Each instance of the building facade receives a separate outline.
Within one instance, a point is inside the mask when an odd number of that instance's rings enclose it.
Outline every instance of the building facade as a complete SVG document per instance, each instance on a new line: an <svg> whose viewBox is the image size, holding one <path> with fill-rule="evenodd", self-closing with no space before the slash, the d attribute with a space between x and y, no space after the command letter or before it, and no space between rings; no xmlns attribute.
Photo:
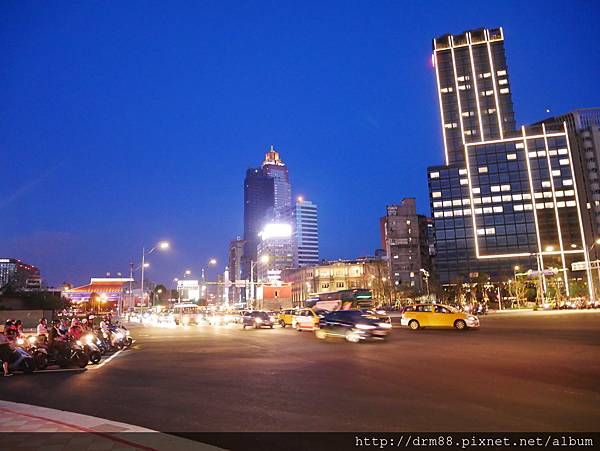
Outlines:
<svg viewBox="0 0 600 451"><path fill-rule="evenodd" d="M292 234L294 247L293 252L293 266L298 267L311 266L319 263L319 246L318 223L318 210L317 205L307 200L302 197L298 197L294 205L286 216L289 217L292 228Z"/></svg>
<svg viewBox="0 0 600 451"><path fill-rule="evenodd" d="M241 303L244 299L244 288L239 286L239 281L243 280L242 273L242 261L245 243L245 241L238 236L235 240L230 241L228 253L228 273L230 284L228 292L228 299L230 303Z"/></svg>
<svg viewBox="0 0 600 451"><path fill-rule="evenodd" d="M504 37L501 29L468 32L457 36L445 36L434 40L433 48L447 165L428 168L430 200L435 228L437 274L441 283L457 283L486 274L494 281L505 281L514 275L515 268L540 272L551 270L562 277L564 291L569 295L569 278L581 278L581 273L572 274L571 262L588 260L589 236L577 186L580 182L574 169L573 156L566 124L532 125L514 131L514 117L503 45L493 45L503 41ZM477 64L476 57L478 46L488 55L488 63ZM589 267L584 273L583 280L591 287ZM489 110L493 110L489 124L484 119ZM459 65L457 59L461 54L464 61ZM482 102L483 97L488 98L489 103Z"/></svg>
<svg viewBox="0 0 600 451"><path fill-rule="evenodd" d="M429 230L431 223L426 216L417 214L415 198L404 198L399 205L387 205L386 210L386 215L380 219L382 248L386 250L389 277L395 290L427 294L429 279L432 272L432 256L430 255Z"/></svg>
<svg viewBox="0 0 600 451"><path fill-rule="evenodd" d="M280 158L279 151L278 153L271 144L270 150L268 151L262 164L262 171L269 177L273 179L274 183L273 218L280 218L283 214L291 205L291 186L289 176L288 168Z"/></svg>
<svg viewBox="0 0 600 451"><path fill-rule="evenodd" d="M354 260L343 260L324 262L318 265L286 270L282 272L282 280L291 284L293 306L303 306L306 300L319 294L357 288L365 288L373 290L373 297L379 302L391 302L393 297L392 287L387 276L388 272L386 260L380 258L365 257Z"/></svg>
<svg viewBox="0 0 600 451"><path fill-rule="evenodd" d="M0 258L0 289L8 285L17 290L39 290L42 288L41 283L40 271L37 267L25 263L17 259L11 258Z"/></svg>
<svg viewBox="0 0 600 451"><path fill-rule="evenodd" d="M263 283L281 281L281 271L293 267L293 253L294 247L292 233L292 226L288 223L267 223L260 234L260 240L257 247L257 257L256 270L257 280Z"/></svg>
<svg viewBox="0 0 600 451"><path fill-rule="evenodd" d="M259 234L264 226L267 216L274 209L274 179L268 175L260 168L247 169L244 185L244 250L242 258L242 277L246 279L250 277L250 268L251 262L256 261L257 255L257 247L259 240Z"/></svg>

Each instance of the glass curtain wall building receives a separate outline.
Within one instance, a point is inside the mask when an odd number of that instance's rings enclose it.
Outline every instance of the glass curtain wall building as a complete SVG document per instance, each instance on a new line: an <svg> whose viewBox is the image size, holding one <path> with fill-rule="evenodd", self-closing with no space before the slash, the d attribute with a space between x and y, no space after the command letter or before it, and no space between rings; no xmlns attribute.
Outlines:
<svg viewBox="0 0 600 451"><path fill-rule="evenodd" d="M569 295L569 277L581 277L581 273L571 274L571 262L588 260L586 236L566 124L537 125L514 130L514 117L503 46L492 46L504 39L501 29L471 31L458 36L446 36L434 40L433 46L447 164L429 168L428 173L431 205L436 233L436 266L440 283L456 283L487 274L495 281L505 281L514 275L514 269L517 264L522 271L552 269L563 278L565 292ZM444 100L447 78L440 73L453 73L455 90L449 100ZM488 53L488 62L481 60L477 65L476 46ZM457 64L458 52L458 48L469 63ZM589 266L583 277L589 288L591 284ZM461 89L468 82L472 82L472 87ZM483 42L474 42L477 35ZM489 82L476 84L481 79ZM481 102L484 96L490 102ZM491 120L486 122L486 113Z"/></svg>

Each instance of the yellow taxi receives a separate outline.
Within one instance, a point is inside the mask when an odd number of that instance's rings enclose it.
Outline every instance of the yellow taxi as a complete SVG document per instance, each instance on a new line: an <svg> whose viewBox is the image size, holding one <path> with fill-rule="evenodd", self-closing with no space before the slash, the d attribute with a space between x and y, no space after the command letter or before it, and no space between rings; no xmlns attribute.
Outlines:
<svg viewBox="0 0 600 451"><path fill-rule="evenodd" d="M294 315L295 315L297 311L298 310L294 308L292 309L287 309L281 310L277 316L279 325L284 328L287 326L292 326L293 324Z"/></svg>
<svg viewBox="0 0 600 451"><path fill-rule="evenodd" d="M461 312L455 308L450 306L439 304L416 304L407 307L403 310L401 318L401 325L407 326L412 330L416 330L427 327L442 328L454 328L458 330L466 330L470 328L479 328L480 324L478 318L472 314Z"/></svg>
<svg viewBox="0 0 600 451"><path fill-rule="evenodd" d="M304 330L308 330L312 331L317 329L319 323L320 317L313 309L307 308L296 310L293 320L292 325L299 333Z"/></svg>

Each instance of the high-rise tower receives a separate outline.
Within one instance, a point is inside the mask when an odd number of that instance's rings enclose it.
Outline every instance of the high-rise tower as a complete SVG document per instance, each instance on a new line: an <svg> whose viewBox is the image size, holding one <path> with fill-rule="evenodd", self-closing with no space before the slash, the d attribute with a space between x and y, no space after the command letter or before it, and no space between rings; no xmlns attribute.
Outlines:
<svg viewBox="0 0 600 451"><path fill-rule="evenodd" d="M457 35L444 35L433 40L433 63L435 67L446 164L450 164L464 161L464 144L500 139L515 129L515 120L504 46L504 37L502 28L497 29L481 29L470 31Z"/></svg>
<svg viewBox="0 0 600 451"><path fill-rule="evenodd" d="M291 189L288 168L280 158L279 151L278 153L271 144L270 150L268 151L262 164L262 172L273 179L274 183L274 196L273 203L274 217L279 218L285 209L291 206Z"/></svg>

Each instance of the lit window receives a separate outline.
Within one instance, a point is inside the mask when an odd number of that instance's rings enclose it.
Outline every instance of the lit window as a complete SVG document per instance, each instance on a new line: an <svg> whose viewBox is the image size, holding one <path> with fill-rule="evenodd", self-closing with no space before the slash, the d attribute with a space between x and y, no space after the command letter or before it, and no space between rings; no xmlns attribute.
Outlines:
<svg viewBox="0 0 600 451"><path fill-rule="evenodd" d="M528 152L528 156L531 158L535 158L536 156L536 152L534 151L530 152Z"/></svg>
<svg viewBox="0 0 600 451"><path fill-rule="evenodd" d="M493 208L493 212L495 213L499 213L503 212L503 207L501 206L494 206Z"/></svg>
<svg viewBox="0 0 600 451"><path fill-rule="evenodd" d="M569 165L569 159L560 159L559 162L560 165Z"/></svg>
<svg viewBox="0 0 600 451"><path fill-rule="evenodd" d="M501 189L500 186L491 186L490 189L491 192L500 192Z"/></svg>
<svg viewBox="0 0 600 451"><path fill-rule="evenodd" d="M559 170L553 170L552 172L552 176L555 176L556 177L561 175L561 171Z"/></svg>
<svg viewBox="0 0 600 451"><path fill-rule="evenodd" d="M568 201L566 201L566 206L569 207L574 207L576 206L576 202L572 200Z"/></svg>
<svg viewBox="0 0 600 451"><path fill-rule="evenodd" d="M481 167L478 168L479 173L486 173L488 172L488 168L485 166Z"/></svg>
<svg viewBox="0 0 600 451"><path fill-rule="evenodd" d="M564 191L560 190L561 191L556 191L555 194L556 197L563 197L564 195Z"/></svg>
<svg viewBox="0 0 600 451"><path fill-rule="evenodd" d="M564 208L566 204L565 203L564 201L558 201L557 203L556 201L557 208Z"/></svg>
<svg viewBox="0 0 600 451"><path fill-rule="evenodd" d="M463 199L462 200L462 204L465 205L470 205L470 200L469 198L465 198Z"/></svg>
<svg viewBox="0 0 600 451"><path fill-rule="evenodd" d="M575 194L574 190L566 190L565 192L565 196L573 196Z"/></svg>
<svg viewBox="0 0 600 451"><path fill-rule="evenodd" d="M507 154L507 160L515 160L517 159L517 155L515 154Z"/></svg>
<svg viewBox="0 0 600 451"><path fill-rule="evenodd" d="M482 200L483 203L490 203L492 202L492 198L490 197L483 197Z"/></svg>
<svg viewBox="0 0 600 451"><path fill-rule="evenodd" d="M436 218L441 217L443 216L443 212L437 211L435 212L434 213L434 217Z"/></svg>
<svg viewBox="0 0 600 451"><path fill-rule="evenodd" d="M451 217L453 216L453 212L451 211L445 211L444 213L444 217Z"/></svg>
<svg viewBox="0 0 600 451"><path fill-rule="evenodd" d="M456 199L452 201L452 205L455 206L459 206L461 205L461 201L460 199Z"/></svg>
<svg viewBox="0 0 600 451"><path fill-rule="evenodd" d="M501 202L501 196L492 196L492 202L496 203Z"/></svg>
<svg viewBox="0 0 600 451"><path fill-rule="evenodd" d="M463 209L463 214L466 215L470 215L471 213L471 209Z"/></svg>
<svg viewBox="0 0 600 451"><path fill-rule="evenodd" d="M536 192L534 195L535 199L539 199L543 198L543 193L539 192Z"/></svg>
<svg viewBox="0 0 600 451"><path fill-rule="evenodd" d="M452 201L448 200L447 201L443 201L443 205L444 207L448 207L452 206Z"/></svg>
<svg viewBox="0 0 600 451"><path fill-rule="evenodd" d="M551 187L551 185L550 181L542 181L542 187L546 187L547 188Z"/></svg>
<svg viewBox="0 0 600 451"><path fill-rule="evenodd" d="M460 185L468 185L468 179L460 179Z"/></svg>
<svg viewBox="0 0 600 451"><path fill-rule="evenodd" d="M472 193L475 194L479 194L480 192L480 188L478 187L476 187L472 189Z"/></svg>
<svg viewBox="0 0 600 451"><path fill-rule="evenodd" d="M564 155L568 154L568 149L566 148L560 148L562 149L558 149L558 154L560 155Z"/></svg>
<svg viewBox="0 0 600 451"><path fill-rule="evenodd" d="M473 199L474 204L481 204L482 202L481 198L477 197Z"/></svg>
<svg viewBox="0 0 600 451"><path fill-rule="evenodd" d="M477 235L485 235L485 229L477 229Z"/></svg>
<svg viewBox="0 0 600 451"><path fill-rule="evenodd" d="M531 194L527 193L524 193L522 196L523 200L527 200L531 199Z"/></svg>
<svg viewBox="0 0 600 451"><path fill-rule="evenodd" d="M438 201L434 202L433 203L433 207L436 208L442 207L442 202Z"/></svg>
<svg viewBox="0 0 600 451"><path fill-rule="evenodd" d="M437 198L441 197L441 192L432 192L432 198Z"/></svg>
<svg viewBox="0 0 600 451"><path fill-rule="evenodd" d="M499 85L504 85L508 84L508 80L506 79L501 79L497 81Z"/></svg>
<svg viewBox="0 0 600 451"><path fill-rule="evenodd" d="M545 199L546 198L551 198L552 196L552 192L548 191L547 191L543 193Z"/></svg>
<svg viewBox="0 0 600 451"><path fill-rule="evenodd" d="M465 175L467 174L467 170L465 169L459 169L459 175Z"/></svg>
<svg viewBox="0 0 600 451"><path fill-rule="evenodd" d="M483 208L483 212L484 214L488 213L492 213L493 212L493 208L491 207L485 207Z"/></svg>
<svg viewBox="0 0 600 451"><path fill-rule="evenodd" d="M512 196L510 195L503 195L502 197L502 201L504 202L508 202L512 200Z"/></svg>
<svg viewBox="0 0 600 451"><path fill-rule="evenodd" d="M544 204L546 208L552 208L554 207L554 203L552 202L547 202Z"/></svg>
<svg viewBox="0 0 600 451"><path fill-rule="evenodd" d="M537 154L538 157L544 157L546 156L546 152L544 151L538 151Z"/></svg>
<svg viewBox="0 0 600 451"><path fill-rule="evenodd" d="M462 216L462 210L454 210L453 213L454 211L454 216Z"/></svg>
<svg viewBox="0 0 600 451"><path fill-rule="evenodd" d="M523 206L525 210L532 210L533 208L532 204L524 204Z"/></svg>
<svg viewBox="0 0 600 451"><path fill-rule="evenodd" d="M513 197L513 200L518 201L522 200L522 195L520 194L515 194L511 197Z"/></svg>
<svg viewBox="0 0 600 451"><path fill-rule="evenodd" d="M435 178L439 178L440 175L439 172L434 172L430 173L430 178L434 179Z"/></svg>
<svg viewBox="0 0 600 451"><path fill-rule="evenodd" d="M510 191L511 187L510 185L501 185L501 191L506 192L506 191Z"/></svg>
<svg viewBox="0 0 600 451"><path fill-rule="evenodd" d="M544 204L542 203L538 203L540 204L536 204L536 209L544 209Z"/></svg>
<svg viewBox="0 0 600 451"><path fill-rule="evenodd" d="M555 150L549 150L548 153L549 156L555 156L557 155L557 151Z"/></svg>
<svg viewBox="0 0 600 451"><path fill-rule="evenodd" d="M498 70L497 73L498 76L502 76L506 75L506 70Z"/></svg>
<svg viewBox="0 0 600 451"><path fill-rule="evenodd" d="M569 186L573 185L573 180L571 179L567 179L563 180L563 185L565 186Z"/></svg>
<svg viewBox="0 0 600 451"><path fill-rule="evenodd" d="M478 215L482 214L482 208L475 208L474 210L475 214L480 214Z"/></svg>
<svg viewBox="0 0 600 451"><path fill-rule="evenodd" d="M516 149L523 149L524 147L524 143L520 142L518 143L516 143L515 146Z"/></svg>
<svg viewBox="0 0 600 451"><path fill-rule="evenodd" d="M487 112L489 114L494 114L496 111L496 109L492 108L490 109L488 109Z"/></svg>
<svg viewBox="0 0 600 451"><path fill-rule="evenodd" d="M500 91L501 94L505 94L509 93L509 88L508 88L504 87L506 88L501 88Z"/></svg>
<svg viewBox="0 0 600 451"><path fill-rule="evenodd" d="M523 205L517 204L515 205L513 205L514 212L515 211L523 211Z"/></svg>

